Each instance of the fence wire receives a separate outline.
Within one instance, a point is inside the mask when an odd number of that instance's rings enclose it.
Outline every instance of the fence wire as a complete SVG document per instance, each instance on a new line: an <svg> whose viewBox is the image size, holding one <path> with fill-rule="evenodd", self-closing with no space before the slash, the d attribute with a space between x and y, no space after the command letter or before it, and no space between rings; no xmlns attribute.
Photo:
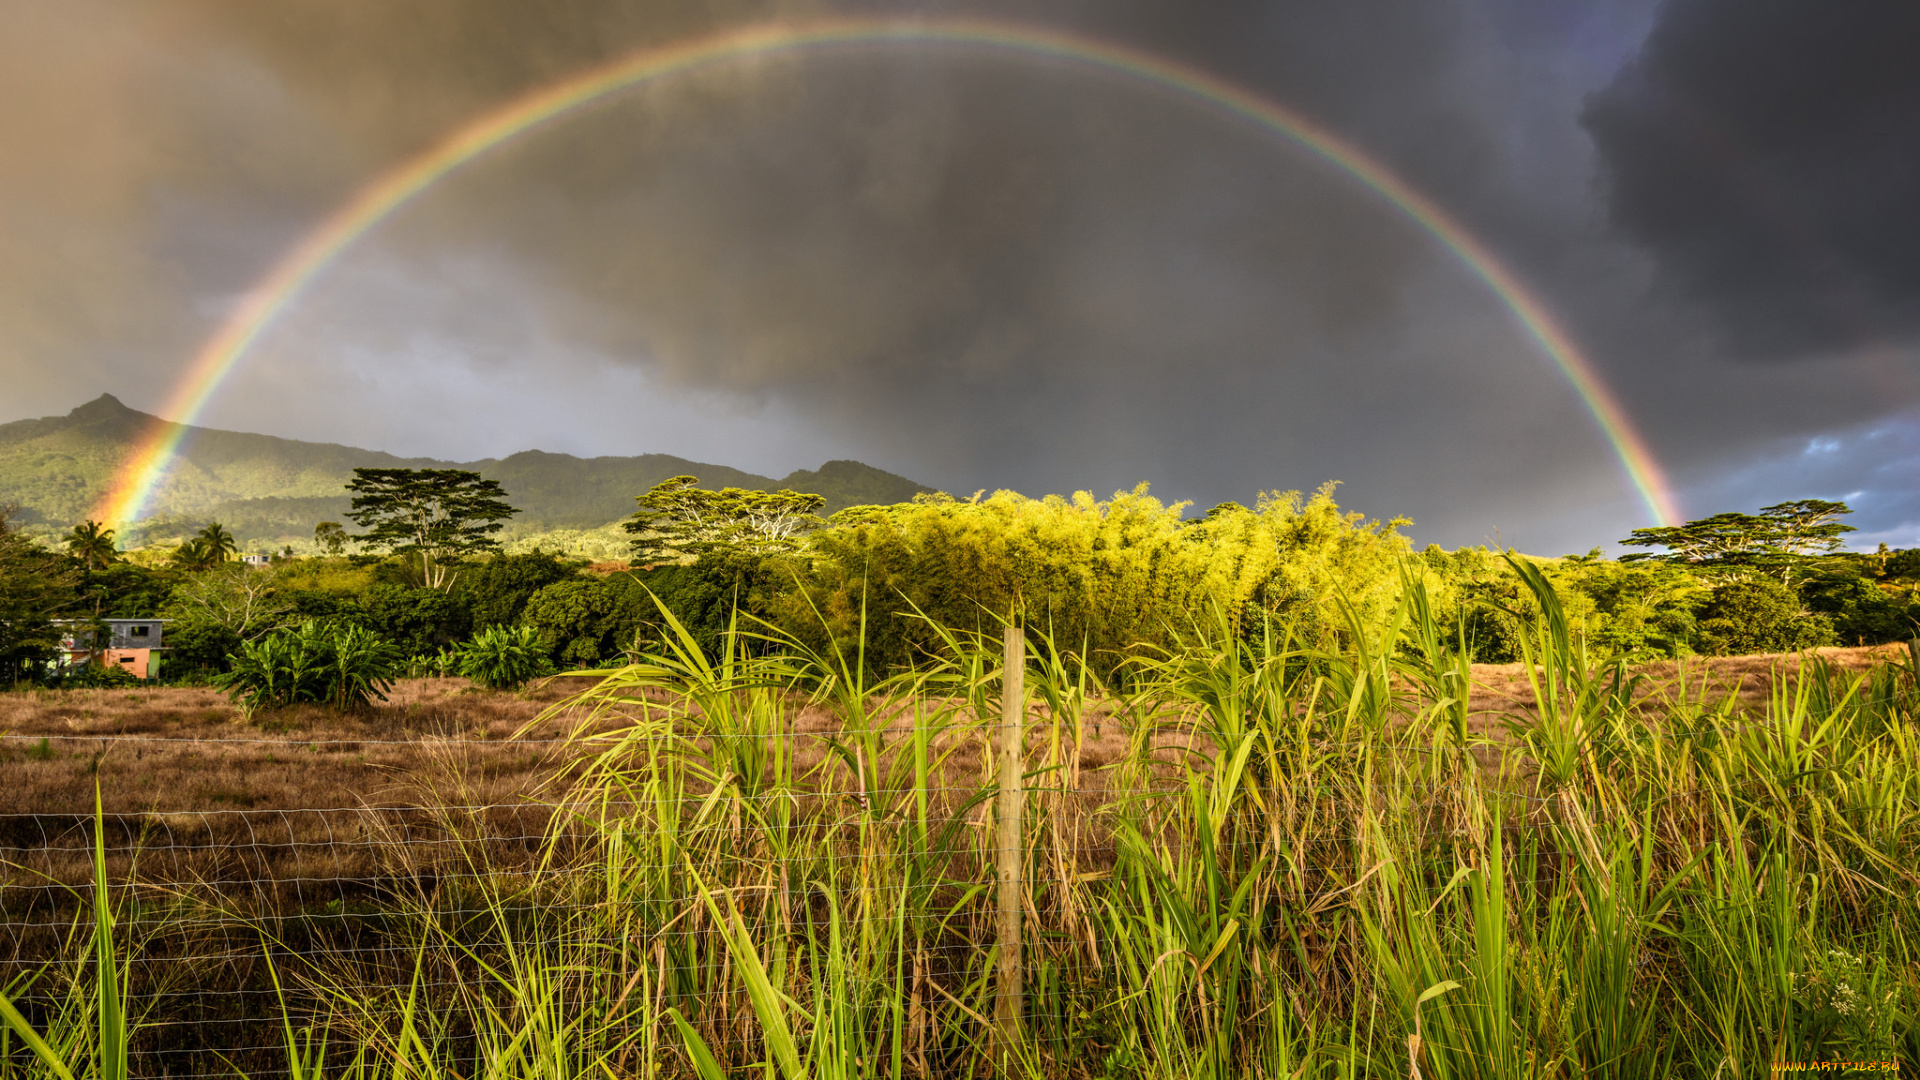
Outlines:
<svg viewBox="0 0 1920 1080"><path fill-rule="evenodd" d="M0 989L40 1023L78 1002L99 859L138 1016L133 1075L184 1078L272 1074L285 1022L326 1023L326 980L348 978L369 999L423 994L443 1007L497 988L483 962L503 930L545 922L566 927L565 948L610 958L605 976L653 963L660 950L688 949L714 935L708 904L776 902L786 918L806 924L820 887L886 908L932 912L935 931L913 944L913 958L958 993L983 962L981 940L951 931L954 920L990 921L993 804L983 783L934 783L916 789L861 790L843 767L809 790L725 795L732 816L711 814L716 791L738 778L708 775L704 788L635 801L498 801L440 806L413 803L92 813L85 806L0 814ZM1206 798L1205 780L1178 782L1166 774L1209 733L1190 722L1163 728L1189 743L1154 747L1170 757L1137 766L1120 788L1103 769L1035 768L1027 775L1029 920L1037 937L1082 933L1052 905L1061 889L1115 874L1123 838L1078 827L1121 808L1152 824L1156 803ZM1284 853L1308 869L1260 894L1271 905L1310 909L1348 897L1367 879L1360 857L1379 835L1339 825L1342 816L1390 810L1417 828L1425 815L1444 818L1461 795L1457 782L1396 780L1356 797L1303 783L1291 793L1298 832L1229 831L1211 840L1211 859L1233 868ZM660 734L610 733L567 739L302 739L297 736L200 739L149 735L0 733L0 744L101 749L131 745L177 753L224 745L348 753L370 746L646 752L650 741L711 749L781 739L826 746L834 732L720 733L691 729ZM1773 719L1589 736L1503 747L1314 741L1316 754L1356 749L1438 755L1613 746L1642 739L1681 743L1792 729ZM595 876L620 845L698 851L720 888L701 889L675 865L649 866L646 891L619 891ZM928 801L930 826L915 838L896 828L888 856L916 858L926 874L917 881L865 881L861 829L899 821L914 798ZM1553 832L1567 827L1538 809L1562 796L1508 786L1484 792L1523 809L1499 818L1500 829ZM782 858L773 840L780 812L812 845L803 857ZM1458 882L1397 882L1394 888L1440 903ZM1002 725L974 722L953 743L996 740ZM1563 870L1505 879L1515 890L1550 886ZM1636 813L1702 792L1676 790L1620 809ZM484 1056L467 1044L446 1053L448 1063L477 1068ZM1079 814L1064 838L1053 828L1070 812ZM742 1036L712 1027L716 1046ZM1043 720L1029 745L1046 748ZM1149 831L1133 843L1170 842Z"/></svg>
<svg viewBox="0 0 1920 1080"><path fill-rule="evenodd" d="M620 822L643 844L654 815L691 816L710 799L703 795L634 803L518 802L427 807L403 805L210 810L162 814L0 813L0 983L26 1015L44 1020L66 1006L88 939L96 857L108 870L104 890L117 917L123 965L141 1012L133 1051L137 1076L232 1076L212 1065L283 1053L284 992L263 978L268 960L297 981L353 969L358 992L370 995L421 993L447 1001L485 989L486 977L442 962L430 978L415 978L407 968L423 954L418 919L448 928L450 942L467 927L480 942L508 923L579 916L600 932L571 934L566 946L613 956L643 948L689 946L712 932L672 917L698 908L714 895L691 889L617 898L610 922L605 900L575 897L573 911L560 910L537 890L563 874L542 859L587 854L615 841L595 823ZM912 854L940 869L932 881L860 883L866 852L833 841L788 864L747 842L712 849L736 861L740 877L795 873L802 908L809 882L858 892L877 905L942 897L950 904L991 875L993 850L979 831L960 828L947 841L925 843ZM1029 887L1043 902L1050 889L1111 870L1115 842L1047 843L1044 814L1036 814ZM978 941L933 939L915 947L916 961L944 969L963 970L981 953ZM1345 883L1274 892L1272 903L1311 904L1345 892ZM1029 797L1082 798L1096 806L1114 797L1108 789L1053 787L1030 789ZM868 809L850 798L843 814L806 825L826 834L858 824ZM981 791L979 785L935 785L924 791L936 803L963 804ZM754 829L706 822L688 828L688 838L732 832L744 842ZM1366 842L1363 833L1303 837L1302 845L1335 847ZM1249 861L1240 848L1265 846L1266 839L1233 839L1219 847L1228 862ZM1127 792L1128 801L1187 797L1187 787ZM606 929L621 920L652 927L641 942ZM1093 869L1064 877L1048 869L1064 862ZM790 804L832 797L810 792L783 800ZM982 806L971 807L974 826L987 822Z"/></svg>

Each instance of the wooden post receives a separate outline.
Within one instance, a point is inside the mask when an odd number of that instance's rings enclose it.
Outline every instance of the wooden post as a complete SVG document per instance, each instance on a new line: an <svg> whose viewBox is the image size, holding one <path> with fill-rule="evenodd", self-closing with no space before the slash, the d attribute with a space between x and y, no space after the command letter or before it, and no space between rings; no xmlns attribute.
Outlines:
<svg viewBox="0 0 1920 1080"><path fill-rule="evenodd" d="M1010 625L1005 632L1005 662L1003 678L1003 725L999 772L997 850L998 896L998 990L995 1017L1003 1053L1010 1053L1019 1043L1023 1014L1022 918L1024 907L1023 789L1024 751L1024 630Z"/></svg>

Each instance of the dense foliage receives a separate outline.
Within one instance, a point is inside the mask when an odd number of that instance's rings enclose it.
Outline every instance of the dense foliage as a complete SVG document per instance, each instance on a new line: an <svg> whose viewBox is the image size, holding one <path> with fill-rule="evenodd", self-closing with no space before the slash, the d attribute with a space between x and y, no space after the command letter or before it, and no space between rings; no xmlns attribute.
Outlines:
<svg viewBox="0 0 1920 1080"><path fill-rule="evenodd" d="M4 507L0 509L0 676L10 681L43 667L52 655L60 636L53 620L77 604L80 575L67 561L21 537Z"/></svg>
<svg viewBox="0 0 1920 1080"><path fill-rule="evenodd" d="M363 706L376 699L386 701L386 691L400 672L398 650L369 631L349 623L327 625L310 623L275 630L256 640L243 643L233 658L231 669L215 678L214 684L229 691L247 712L302 703L320 703L342 710Z"/></svg>
<svg viewBox="0 0 1920 1080"><path fill-rule="evenodd" d="M497 690L514 690L550 671L541 642L531 627L523 626L493 626L481 631L457 651L457 672L486 688Z"/></svg>
<svg viewBox="0 0 1920 1080"><path fill-rule="evenodd" d="M1263 498L1256 510L1229 503L1194 521L1153 497L1142 487L1102 502L1083 492L1071 498L1030 499L1005 491L974 501L930 496L909 504L844 511L812 541L804 557L786 560L756 598L759 611L819 647L829 634L846 641L865 613L868 655L885 667L905 664L933 645L930 621L945 626L990 627L1013 615L1044 628L1109 672L1126 656L1167 643L1220 614L1247 633L1279 621L1306 638L1328 631L1315 598L1340 593L1364 621L1377 621L1398 586L1398 568L1407 546L1393 524L1370 523L1338 510L1329 487L1307 500L1294 493Z"/></svg>
<svg viewBox="0 0 1920 1080"><path fill-rule="evenodd" d="M302 623L358 627L390 646L415 670L447 670L455 651L494 628L522 628L540 663L557 670L608 666L664 640L666 614L709 651L735 623L818 647L859 637L866 667L880 674L924 657L940 643L934 626L987 629L1012 616L1045 630L1107 677L1218 622L1247 640L1282 631L1297 641L1323 644L1382 625L1409 579L1464 635L1471 657L1482 662L1516 662L1535 601L1511 562L1488 548L1410 552L1398 522L1367 521L1338 507L1333 492L1266 494L1252 508L1229 502L1197 516L1137 489L1101 501L1086 493L1035 499L1005 491L965 500L926 494L909 503L848 508L820 522L817 498L785 492L704 491L680 476L638 497L637 542L662 563L594 566L541 551L475 557L448 574L450 549L428 568L417 551L280 559L265 568L201 556L230 548L231 538L214 523L187 544L198 552L113 550L112 533L91 522L74 530L59 553L37 547L0 522L0 655L12 678L35 677L52 655L56 618L166 617L166 677L211 676L229 668L246 644ZM1837 551L1845 505L1803 499L1751 515L1723 514L1671 529L1637 531L1627 544L1667 549L1610 560L1599 553L1530 561L1558 591L1573 633L1596 653L1637 659L1905 641L1920 627L1920 550Z"/></svg>

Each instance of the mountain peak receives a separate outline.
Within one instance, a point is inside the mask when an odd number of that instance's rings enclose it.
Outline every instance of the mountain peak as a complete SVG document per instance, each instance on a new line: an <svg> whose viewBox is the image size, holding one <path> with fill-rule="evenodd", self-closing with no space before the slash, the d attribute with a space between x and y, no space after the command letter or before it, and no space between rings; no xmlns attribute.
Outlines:
<svg viewBox="0 0 1920 1080"><path fill-rule="evenodd" d="M98 397L72 410L68 415L69 419L84 421L93 421L123 418L142 415L126 405L110 393L103 393Z"/></svg>
<svg viewBox="0 0 1920 1080"><path fill-rule="evenodd" d="M909 501L917 494L936 490L884 470L854 460L838 459L826 462L817 470L796 470L778 483L781 487L803 492L825 493L831 491L835 496L829 499L828 511L834 511L850 505L895 503Z"/></svg>

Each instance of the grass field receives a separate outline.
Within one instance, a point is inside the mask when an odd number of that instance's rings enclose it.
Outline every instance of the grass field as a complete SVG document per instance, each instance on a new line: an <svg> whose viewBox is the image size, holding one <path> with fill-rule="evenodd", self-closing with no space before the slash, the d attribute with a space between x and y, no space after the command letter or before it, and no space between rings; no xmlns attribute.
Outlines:
<svg viewBox="0 0 1920 1080"><path fill-rule="evenodd" d="M401 684L390 703L354 716L296 710L241 722L207 691L20 693L2 698L9 992L49 1054L9 1037L8 1074L159 1075L605 1076L1761 1077L1792 1061L1920 1062L1920 790L1916 657L1907 650L1854 650L1631 670L1587 658L1550 603L1529 638L1531 664L1472 669L1416 607L1381 636L1324 647L1205 634L1111 689L1041 639L1028 652L1023 879L1025 996L1017 1039L995 1025L994 748L1003 716L998 641L955 637L920 670L873 681L852 657L787 650L715 661L680 647L638 665L516 696L437 679Z"/></svg>

